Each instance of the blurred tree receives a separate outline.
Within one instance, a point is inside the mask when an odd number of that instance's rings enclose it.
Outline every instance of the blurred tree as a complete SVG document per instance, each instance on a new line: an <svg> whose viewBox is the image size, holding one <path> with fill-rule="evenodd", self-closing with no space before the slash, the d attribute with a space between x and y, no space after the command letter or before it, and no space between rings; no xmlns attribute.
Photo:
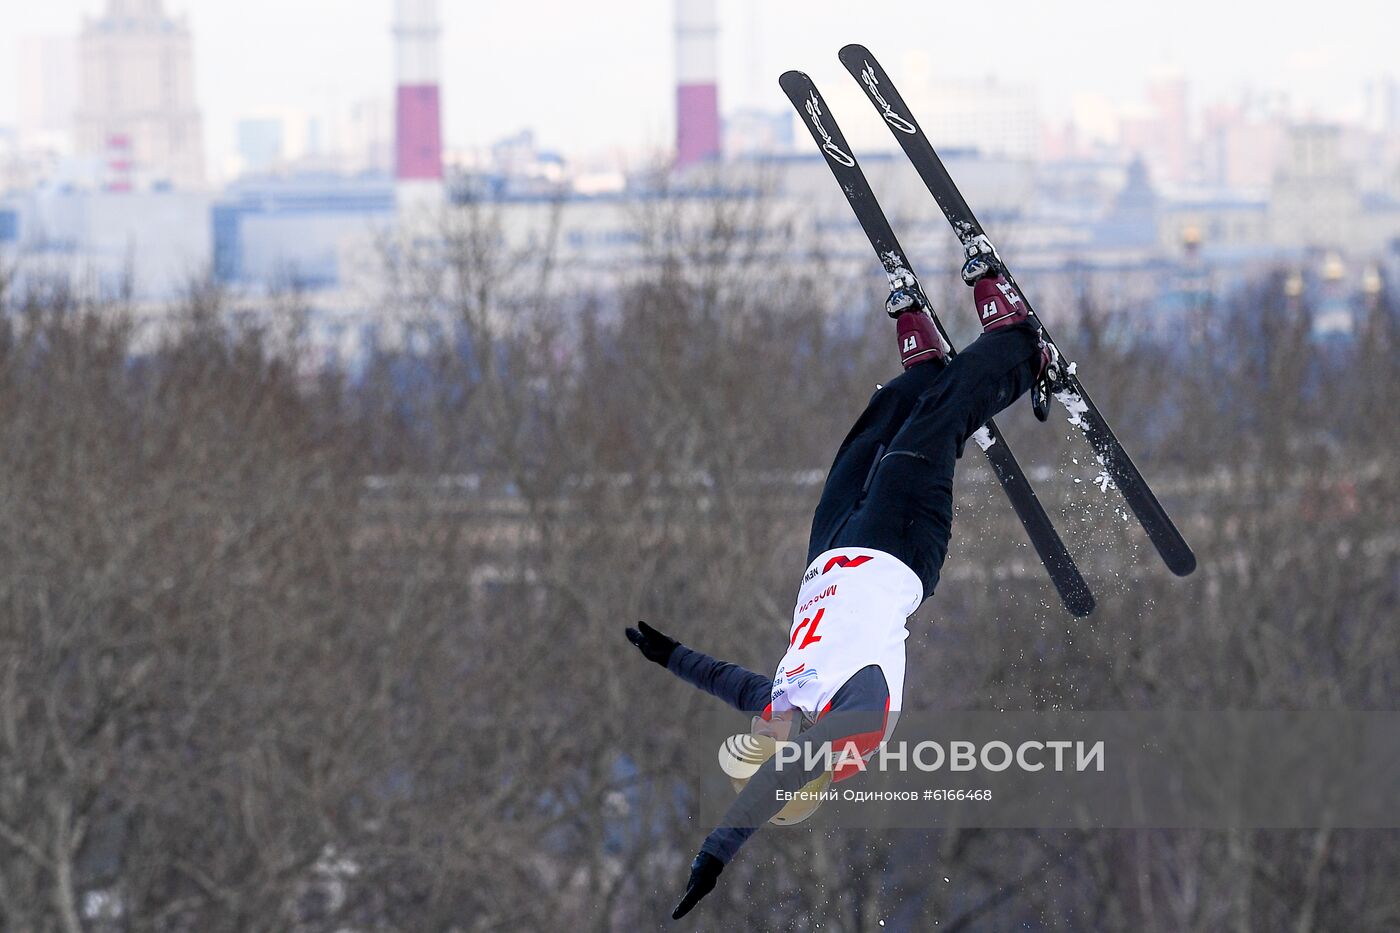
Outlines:
<svg viewBox="0 0 1400 933"><path fill-rule="evenodd" d="M833 450L876 383L895 374L893 343L872 279L833 264L822 241L788 243L798 264L765 253L756 228L793 229L756 187L735 199L656 198L635 218L644 258L607 294L575 289L561 268L557 212L545 215L528 251L509 247L499 206L475 202L445 214L434 236L385 245L385 314L412 338L380 349L360 376L310 368L295 294L269 299L270 327L231 314L230 296L201 285L157 340L127 313L55 284L0 288L0 925L18 930L632 929L667 917L701 828L684 808L686 724L707 700L637 660L620 628L644 617L699 647L764 671L780 654L811 512ZM1066 618L985 466L962 464L953 550L940 593L911 625L908 707L935 709L1393 708L1399 661L1394 310L1384 289L1371 292L1361 340L1322 352L1309 335L1309 310L1278 275L1225 304L1195 309L1202 332L1222 335L1207 355L1135 334L1130 310L1082 295L1057 325L1099 399L1199 553L1201 569L1185 582L1166 577L1064 421L1039 429L1019 406L1004 424L1022 457L1052 477L1037 486L1101 597L1092 620ZM695 916L704 927L981 930L1386 929L1400 924L1395 832L1205 832L860 831L826 828L820 820L756 839Z"/></svg>

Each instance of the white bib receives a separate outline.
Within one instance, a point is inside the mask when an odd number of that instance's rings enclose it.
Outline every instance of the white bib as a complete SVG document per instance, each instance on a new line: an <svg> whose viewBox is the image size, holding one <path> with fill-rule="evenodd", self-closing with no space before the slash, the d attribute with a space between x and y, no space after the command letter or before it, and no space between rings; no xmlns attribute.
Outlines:
<svg viewBox="0 0 1400 933"><path fill-rule="evenodd" d="M900 709L905 666L906 621L923 600L923 588L918 576L905 564L886 552L865 548L838 548L820 554L803 575L790 631L789 648L779 664L773 680L772 708L775 713L794 707L813 718L820 715L849 678L867 665L879 665L887 681L891 711Z"/></svg>

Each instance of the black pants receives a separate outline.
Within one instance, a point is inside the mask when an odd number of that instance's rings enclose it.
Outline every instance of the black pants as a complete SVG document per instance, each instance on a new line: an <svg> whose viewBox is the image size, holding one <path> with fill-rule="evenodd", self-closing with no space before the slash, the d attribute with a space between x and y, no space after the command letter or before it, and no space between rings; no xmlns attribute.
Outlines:
<svg viewBox="0 0 1400 933"><path fill-rule="evenodd" d="M1038 361L1037 333L1030 325L1019 325L985 334L944 367L933 363L917 364L877 391L842 443L830 471L812 522L808 564L824 551L841 547L862 547L882 550L900 559L921 577L925 599L934 592L950 541L953 508L952 489L955 462L971 434L1031 387Z"/></svg>

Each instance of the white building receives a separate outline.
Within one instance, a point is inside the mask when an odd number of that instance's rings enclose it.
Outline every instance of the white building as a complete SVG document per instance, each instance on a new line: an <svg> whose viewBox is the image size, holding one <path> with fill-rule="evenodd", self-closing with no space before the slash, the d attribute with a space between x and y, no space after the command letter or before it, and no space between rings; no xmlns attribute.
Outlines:
<svg viewBox="0 0 1400 933"><path fill-rule="evenodd" d="M1272 185L1269 209L1269 225L1272 243L1278 246L1369 249L1380 244L1362 244L1358 238L1362 231L1362 204L1354 169L1344 162L1341 152L1342 131L1339 126L1327 124L1299 124L1289 129L1281 164Z"/></svg>
<svg viewBox="0 0 1400 933"><path fill-rule="evenodd" d="M350 106L348 114L333 127L331 148L342 155L342 171L349 175L368 174L390 175L393 171L395 154L395 106L386 98L367 98L354 101Z"/></svg>
<svg viewBox="0 0 1400 933"><path fill-rule="evenodd" d="M1039 117L1035 93L1030 86L1005 83L992 76L976 77L935 76L925 56L912 56L905 61L905 76L896 76L906 102L926 133L940 150L973 149L986 156L1027 160L1036 156L1039 142Z"/></svg>
<svg viewBox="0 0 1400 933"><path fill-rule="evenodd" d="M79 44L81 67L80 99L75 128L77 153L103 159L106 168L103 186L112 192L143 188L198 188L205 182L201 118L194 97L192 39L187 20L166 15L161 0L109 0L103 16L85 20Z"/></svg>
<svg viewBox="0 0 1400 933"><path fill-rule="evenodd" d="M129 294L138 300L156 301L170 299L207 276L211 259L210 197L202 193L161 191L100 192L44 187L0 199L0 258L11 264L20 280L54 278L84 283L103 295Z"/></svg>
<svg viewBox="0 0 1400 933"><path fill-rule="evenodd" d="M52 147L64 152L69 149L78 103L78 50L74 40L67 36L26 37L19 41L18 59L19 99L18 124L20 147Z"/></svg>

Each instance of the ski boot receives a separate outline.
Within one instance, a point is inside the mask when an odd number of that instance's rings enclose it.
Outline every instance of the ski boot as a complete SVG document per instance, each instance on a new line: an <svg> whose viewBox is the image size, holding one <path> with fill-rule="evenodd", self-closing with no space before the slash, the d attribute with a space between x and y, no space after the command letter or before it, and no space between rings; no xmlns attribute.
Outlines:
<svg viewBox="0 0 1400 933"><path fill-rule="evenodd" d="M963 281L974 289L974 301L984 333L1029 321L1039 329L1039 324L1015 285L1009 280L1004 266L990 244L982 239L968 246L968 258L961 271ZM1064 367L1056 346L1043 338L1043 332L1040 339L1040 366L1030 392L1033 411L1037 419L1043 422L1048 419L1053 393L1062 387L1065 377Z"/></svg>
<svg viewBox="0 0 1400 933"><path fill-rule="evenodd" d="M947 349L923 297L914 283L897 282L886 301L886 313L896 321L897 335L902 365L905 370L921 363L932 361L947 362Z"/></svg>

